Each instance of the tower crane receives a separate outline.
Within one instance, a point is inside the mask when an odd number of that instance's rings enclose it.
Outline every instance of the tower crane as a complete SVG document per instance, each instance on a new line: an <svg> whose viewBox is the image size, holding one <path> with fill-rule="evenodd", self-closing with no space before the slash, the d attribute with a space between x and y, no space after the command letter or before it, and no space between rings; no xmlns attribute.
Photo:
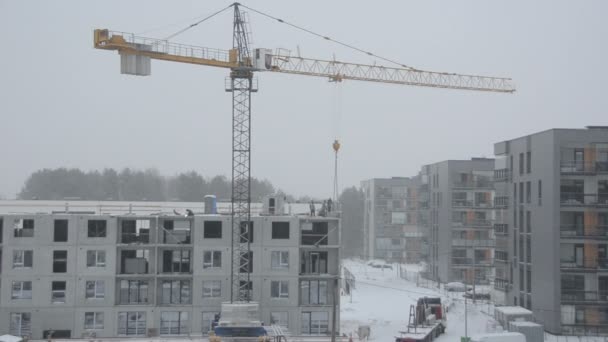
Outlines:
<svg viewBox="0 0 608 342"><path fill-rule="evenodd" d="M258 91L254 73L267 72L323 77L333 81L351 80L426 87L505 93L511 93L515 91L510 78L495 77L426 71L395 63L396 67L307 58L292 56L287 51L258 48L251 50L248 27L242 7L296 28L301 28L236 2L221 11L232 7L234 11L232 49L224 50L173 43L166 39L145 38L128 33L99 29L94 30L94 48L118 51L121 57L121 73L145 76L150 75L150 59L193 64L230 69L230 74L226 81L226 91L232 93L232 221L231 302L250 302L250 203L251 93ZM328 41L332 41L389 62L394 62L310 31L303 29Z"/></svg>

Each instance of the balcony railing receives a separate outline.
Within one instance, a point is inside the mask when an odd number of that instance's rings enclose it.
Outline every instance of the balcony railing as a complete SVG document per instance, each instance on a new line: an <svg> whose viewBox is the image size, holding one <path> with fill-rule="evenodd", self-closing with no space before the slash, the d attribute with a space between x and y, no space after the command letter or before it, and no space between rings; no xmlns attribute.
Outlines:
<svg viewBox="0 0 608 342"><path fill-rule="evenodd" d="M474 258L462 257L452 257L452 265L455 266L489 266L493 264L492 260L490 259L480 259L474 260Z"/></svg>
<svg viewBox="0 0 608 342"><path fill-rule="evenodd" d="M453 220L452 225L456 227L490 227L492 226L492 222L488 220L476 219L478 220L473 220L458 221L454 221Z"/></svg>
<svg viewBox="0 0 608 342"><path fill-rule="evenodd" d="M505 168L506 169L498 169L494 171L494 181L496 182L500 182L509 181L511 178L511 174L510 170Z"/></svg>
<svg viewBox="0 0 608 342"><path fill-rule="evenodd" d="M150 234L148 233L122 233L120 243L129 244L148 244L150 239Z"/></svg>
<svg viewBox="0 0 608 342"><path fill-rule="evenodd" d="M479 202L467 200L463 200L457 199L452 201L452 206L456 208L492 208L492 204L488 202Z"/></svg>
<svg viewBox="0 0 608 342"><path fill-rule="evenodd" d="M595 291L575 290L568 290L562 289L561 298L562 302L596 302L601 301L603 302L608 301L608 291L604 290Z"/></svg>
<svg viewBox="0 0 608 342"><path fill-rule="evenodd" d="M560 170L562 174L587 174L604 173L608 173L608 161L584 162L586 161L570 161L568 162L561 162L560 166Z"/></svg>
<svg viewBox="0 0 608 342"><path fill-rule="evenodd" d="M492 226L494 227L494 231L496 235L508 235L508 224L502 223L496 223Z"/></svg>
<svg viewBox="0 0 608 342"><path fill-rule="evenodd" d="M561 238L608 238L608 225L598 225L594 227L585 226L579 225L561 225L560 234Z"/></svg>
<svg viewBox="0 0 608 342"><path fill-rule="evenodd" d="M507 289L509 283L507 279L497 278L495 278L494 283L494 288L498 290L502 290L503 291Z"/></svg>
<svg viewBox="0 0 608 342"><path fill-rule="evenodd" d="M506 196L500 196L494 198L494 207L497 208L508 208L509 200L510 199Z"/></svg>
<svg viewBox="0 0 608 342"><path fill-rule="evenodd" d="M575 207L586 206L595 206L608 207L608 193L587 194L580 192L562 192L560 196L560 204L563 206L571 206Z"/></svg>
<svg viewBox="0 0 608 342"><path fill-rule="evenodd" d="M471 189L486 188L494 188L494 185L492 181L491 181L489 177L487 180L479 180L467 181L463 182L461 181L457 181L453 182L452 187L453 188Z"/></svg>
<svg viewBox="0 0 608 342"><path fill-rule="evenodd" d="M495 244L494 240L488 239L452 239L452 246L465 247L493 247L496 245Z"/></svg>
<svg viewBox="0 0 608 342"><path fill-rule="evenodd" d="M34 235L34 229L22 228L16 228L18 229L14 229L14 237L33 237Z"/></svg>
<svg viewBox="0 0 608 342"><path fill-rule="evenodd" d="M564 269L568 269L591 270L608 270L608 258L596 258L590 257L577 260L560 260L560 267Z"/></svg>

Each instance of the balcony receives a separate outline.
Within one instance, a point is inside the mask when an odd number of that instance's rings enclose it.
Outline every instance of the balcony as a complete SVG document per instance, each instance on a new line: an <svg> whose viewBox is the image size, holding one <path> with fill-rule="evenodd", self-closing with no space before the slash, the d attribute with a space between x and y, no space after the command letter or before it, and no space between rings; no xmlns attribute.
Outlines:
<svg viewBox="0 0 608 342"><path fill-rule="evenodd" d="M493 189L494 185L488 176L488 179L482 179L467 181L457 181L453 182L452 187L454 189Z"/></svg>
<svg viewBox="0 0 608 342"><path fill-rule="evenodd" d="M485 202L478 202L469 200L465 200L457 199L452 201L452 207L455 208L492 208L492 207L491 203Z"/></svg>
<svg viewBox="0 0 608 342"><path fill-rule="evenodd" d="M494 240L488 239L452 239L452 246L461 247L493 247L496 245L495 244Z"/></svg>
<svg viewBox="0 0 608 342"><path fill-rule="evenodd" d="M497 182L506 182L511 180L511 173L509 169L503 168L505 169L498 169L494 171L494 181Z"/></svg>
<svg viewBox="0 0 608 342"><path fill-rule="evenodd" d="M492 222L488 220L478 219L474 219L472 220L458 221L454 221L452 222L452 226L457 227L490 227L492 226Z"/></svg>
<svg viewBox="0 0 608 342"><path fill-rule="evenodd" d="M148 244L150 239L150 235L149 232L131 233L124 233L124 231L121 235L120 243L127 244Z"/></svg>
<svg viewBox="0 0 608 342"><path fill-rule="evenodd" d="M585 271L596 270L608 270L608 258L597 258L590 257L577 260L560 260L560 268L564 269Z"/></svg>
<svg viewBox="0 0 608 342"><path fill-rule="evenodd" d="M492 264L492 260L490 259L482 259L474 260L474 258L462 257L452 257L452 266L491 266Z"/></svg>
<svg viewBox="0 0 608 342"><path fill-rule="evenodd" d="M608 238L608 225L598 225L594 227L585 226L579 225L561 225L560 231L560 235L562 239L566 238L573 239L598 238L604 239Z"/></svg>
<svg viewBox="0 0 608 342"><path fill-rule="evenodd" d="M599 291L572 290L564 290L563 288L561 295L561 301L564 302L594 302L594 303L599 301L604 302L608 301L608 291L603 290Z"/></svg>
<svg viewBox="0 0 608 342"><path fill-rule="evenodd" d="M494 283L494 288L498 290L505 291L508 289L509 283L507 279L497 278L495 278Z"/></svg>
<svg viewBox="0 0 608 342"><path fill-rule="evenodd" d="M494 198L494 207L498 209L503 209L508 208L509 201L509 197L505 196L498 196Z"/></svg>
<svg viewBox="0 0 608 342"><path fill-rule="evenodd" d="M495 223L493 226L495 234L497 235L506 236L508 235L508 224L502 223Z"/></svg>
<svg viewBox="0 0 608 342"><path fill-rule="evenodd" d="M608 207L608 193L591 194L587 194L580 192L562 192L560 196L560 202L561 206L566 207L582 207L589 206L604 207Z"/></svg>
<svg viewBox="0 0 608 342"><path fill-rule="evenodd" d="M584 162L586 161L570 161L566 162L562 162L560 165L560 170L561 174L577 174L579 175L603 173L608 173L608 161Z"/></svg>

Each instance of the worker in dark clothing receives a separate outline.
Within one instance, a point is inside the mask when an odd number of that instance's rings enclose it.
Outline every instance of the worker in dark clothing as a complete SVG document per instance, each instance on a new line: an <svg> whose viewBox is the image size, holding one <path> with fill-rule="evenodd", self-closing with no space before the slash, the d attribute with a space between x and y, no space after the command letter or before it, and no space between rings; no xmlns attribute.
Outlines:
<svg viewBox="0 0 608 342"><path fill-rule="evenodd" d="M330 197L327 201L327 211L330 212L332 211L332 203L333 203L331 198Z"/></svg>
<svg viewBox="0 0 608 342"><path fill-rule="evenodd" d="M315 216L315 206L314 201L311 200L309 207L310 205L310 214L311 216Z"/></svg>

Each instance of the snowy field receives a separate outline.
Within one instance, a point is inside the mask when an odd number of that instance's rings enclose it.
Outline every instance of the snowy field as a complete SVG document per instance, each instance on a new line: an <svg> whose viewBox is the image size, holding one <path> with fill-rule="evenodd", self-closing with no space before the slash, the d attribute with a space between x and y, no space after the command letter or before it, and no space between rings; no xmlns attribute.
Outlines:
<svg viewBox="0 0 608 342"><path fill-rule="evenodd" d="M341 296L341 333L348 335L352 332L355 342L357 338L356 332L359 325L369 325L371 329L370 341L394 341L399 332L407 329L410 305L415 305L418 298L426 296L433 297L441 297L443 304L448 306L447 321L447 332L435 340L439 342L460 341L460 336L465 336L465 304L461 293L451 293L437 288L435 284L425 282L417 284L400 278L397 268L389 269L374 268L361 261L345 260L342 265L349 269L356 278L356 287L351 296ZM469 335L500 330L490 313L493 313L493 307L486 301L478 301L475 305L469 300L467 304L467 326ZM606 342L605 338L562 336L553 336L546 333L544 341ZM416 265L408 265L408 271L415 271Z"/></svg>

